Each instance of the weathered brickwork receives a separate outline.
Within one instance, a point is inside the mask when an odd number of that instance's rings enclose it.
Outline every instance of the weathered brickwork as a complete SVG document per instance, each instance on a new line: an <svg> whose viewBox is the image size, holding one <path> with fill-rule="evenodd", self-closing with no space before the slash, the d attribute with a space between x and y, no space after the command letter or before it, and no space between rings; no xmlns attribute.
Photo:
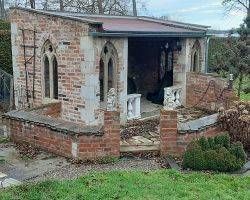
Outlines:
<svg viewBox="0 0 250 200"><path fill-rule="evenodd" d="M228 107L231 101L236 99L234 92L230 89L228 89L228 85L227 81L221 78L206 74L188 73L187 74L187 78L186 89L187 93L186 98L186 105L189 106L193 106L206 109L209 110L218 110L221 106L226 107Z"/></svg>
<svg viewBox="0 0 250 200"><path fill-rule="evenodd" d="M32 58L27 66L28 76L28 82L29 100L32 107L41 106L44 102L44 74L42 52L44 43L49 40L55 49L58 66L58 100L62 103L61 112L61 118L68 121L89 125L103 124L103 114L100 109L99 70L100 54L106 42L108 41L114 44L118 54L118 60L116 68L118 76L117 81L117 89L119 104L119 108L123 122L126 118L126 114L127 68L127 38L114 39L96 38L89 36L89 32L90 25L81 21L77 21L66 18L62 18L24 10L20 9L12 9L10 14L12 33L12 42L13 64L15 90L15 102L17 109L27 107L26 96L26 76L24 63L23 38L21 29L29 29L24 31L24 41L25 45L33 46L34 40L33 30L36 30L35 43L37 47L36 51L34 91L34 100L32 95L33 87L33 60ZM28 60L33 54L33 48L26 48L26 55Z"/></svg>
<svg viewBox="0 0 250 200"><path fill-rule="evenodd" d="M180 133L178 132L177 123L177 111L173 110L161 110L160 123L160 152L162 156L167 155L175 155L179 156L183 154L184 153L187 146L192 140L198 139L203 136L206 137L212 137L222 133L221 128L217 125L211 126L207 128L197 131L185 133Z"/></svg>
<svg viewBox="0 0 250 200"><path fill-rule="evenodd" d="M10 136L13 141L17 143L24 142L29 143L29 144L53 153L70 158L78 159L83 160L95 160L107 157L120 157L120 131L119 112L104 112L104 126L102 130L100 130L104 133L88 134L90 133L82 134L76 134L72 132L61 132L45 125L29 122L15 118L3 117L3 123L9 127Z"/></svg>
<svg viewBox="0 0 250 200"><path fill-rule="evenodd" d="M192 38L188 38L186 39L181 39L180 42L182 48L181 51L174 51L174 63L173 67L174 77L174 85L182 85L182 97L181 101L184 106L186 105L186 73L191 71L191 64L192 48L196 41L198 41L200 45L201 49L200 61L201 71L203 74L205 71L205 55L206 43L206 39L202 38L200 39Z"/></svg>
<svg viewBox="0 0 250 200"><path fill-rule="evenodd" d="M87 34L88 29L88 25L83 23L38 14L16 9L11 10L12 37L13 57L14 84L16 89L25 88L25 74L24 61L23 44L22 31L19 29L29 29L24 31L25 39L25 45L31 45L32 47L34 41L33 32L28 30L37 30L35 42L37 47L36 51L35 74L35 99L30 98L30 102L35 106L40 106L43 102L44 95L42 78L43 76L42 57L42 46L49 39L56 51L58 66L58 87L59 99L62 103L62 118L71 121L84 123L80 116L79 108L85 106L84 99L79 96L81 84L84 84L83 76L80 70L80 64L84 57L84 53L80 51L80 38L83 34ZM32 94L33 70L33 59L31 59L31 63L27 65L28 73L28 85L29 93ZM26 53L27 59L33 55L33 48L26 48ZM19 107L19 101L25 101L26 97L20 100L21 96L16 95L16 106ZM63 42L68 42L67 45L63 45Z"/></svg>
<svg viewBox="0 0 250 200"><path fill-rule="evenodd" d="M36 112L35 113L51 117L56 118L60 118L61 116L61 102L50 102L52 103L45 104L40 107L36 108L33 110L32 111L32 112Z"/></svg>

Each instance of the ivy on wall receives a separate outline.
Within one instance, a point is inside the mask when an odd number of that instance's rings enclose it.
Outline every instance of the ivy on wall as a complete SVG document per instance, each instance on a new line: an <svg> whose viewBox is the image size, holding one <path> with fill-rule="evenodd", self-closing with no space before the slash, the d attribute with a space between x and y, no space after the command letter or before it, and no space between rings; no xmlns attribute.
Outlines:
<svg viewBox="0 0 250 200"><path fill-rule="evenodd" d="M6 21L2 20L0 20L0 57L0 68L9 73L12 74L12 59L11 42L11 38L10 23Z"/></svg>

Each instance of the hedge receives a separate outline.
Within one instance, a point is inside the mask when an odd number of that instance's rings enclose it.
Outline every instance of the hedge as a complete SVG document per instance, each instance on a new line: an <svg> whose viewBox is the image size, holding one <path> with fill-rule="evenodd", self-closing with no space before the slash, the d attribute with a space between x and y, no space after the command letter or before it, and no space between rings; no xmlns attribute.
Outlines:
<svg viewBox="0 0 250 200"><path fill-rule="evenodd" d="M0 44L0 68L11 74L12 74L12 59L11 42L11 38L10 23L6 21L0 20L0 39L1 37Z"/></svg>

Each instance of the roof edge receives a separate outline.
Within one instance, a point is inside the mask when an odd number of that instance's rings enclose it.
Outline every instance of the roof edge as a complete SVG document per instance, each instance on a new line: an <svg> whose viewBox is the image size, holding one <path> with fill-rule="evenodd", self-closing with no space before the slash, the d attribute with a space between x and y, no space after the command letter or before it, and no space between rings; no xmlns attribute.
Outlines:
<svg viewBox="0 0 250 200"><path fill-rule="evenodd" d="M64 19L67 19L81 22L95 25L102 25L103 23L101 22L81 17L81 18L70 16L63 16L59 14L52 13L48 11L38 10L36 9L26 8L13 6L8 9L12 10L16 10L14 9L25 11L39 14L44 15L56 17Z"/></svg>
<svg viewBox="0 0 250 200"><path fill-rule="evenodd" d="M182 32L90 32L91 33L88 33L94 37L200 37L198 38L207 36L206 35L206 33L202 32L188 32L190 33Z"/></svg>
<svg viewBox="0 0 250 200"><path fill-rule="evenodd" d="M194 29L199 30L207 31L208 28L210 28L210 26L201 25L189 23L181 22L177 21L167 20L159 19L146 16L142 16L140 17L139 18L139 19L152 22L161 23L169 26L173 25L171 26L178 26L184 28Z"/></svg>

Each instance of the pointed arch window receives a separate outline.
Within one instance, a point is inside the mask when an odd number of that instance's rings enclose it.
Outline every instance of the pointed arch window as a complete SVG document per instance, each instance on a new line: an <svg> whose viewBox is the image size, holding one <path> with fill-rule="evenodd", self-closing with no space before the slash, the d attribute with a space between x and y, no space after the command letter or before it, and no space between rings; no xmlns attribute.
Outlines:
<svg viewBox="0 0 250 200"><path fill-rule="evenodd" d="M44 44L42 49L43 73L43 93L45 98L56 99L58 99L58 64L57 62L55 50L49 40L47 40Z"/></svg>
<svg viewBox="0 0 250 200"><path fill-rule="evenodd" d="M116 74L118 59L118 55L116 50L112 43L108 42L104 45L101 55L99 72L100 90L100 98L101 102L106 101L106 96L108 92L111 88L117 88L117 72Z"/></svg>
<svg viewBox="0 0 250 200"><path fill-rule="evenodd" d="M199 41L197 40L194 44L192 48L191 59L191 71L196 72L200 72L201 70L201 47Z"/></svg>

